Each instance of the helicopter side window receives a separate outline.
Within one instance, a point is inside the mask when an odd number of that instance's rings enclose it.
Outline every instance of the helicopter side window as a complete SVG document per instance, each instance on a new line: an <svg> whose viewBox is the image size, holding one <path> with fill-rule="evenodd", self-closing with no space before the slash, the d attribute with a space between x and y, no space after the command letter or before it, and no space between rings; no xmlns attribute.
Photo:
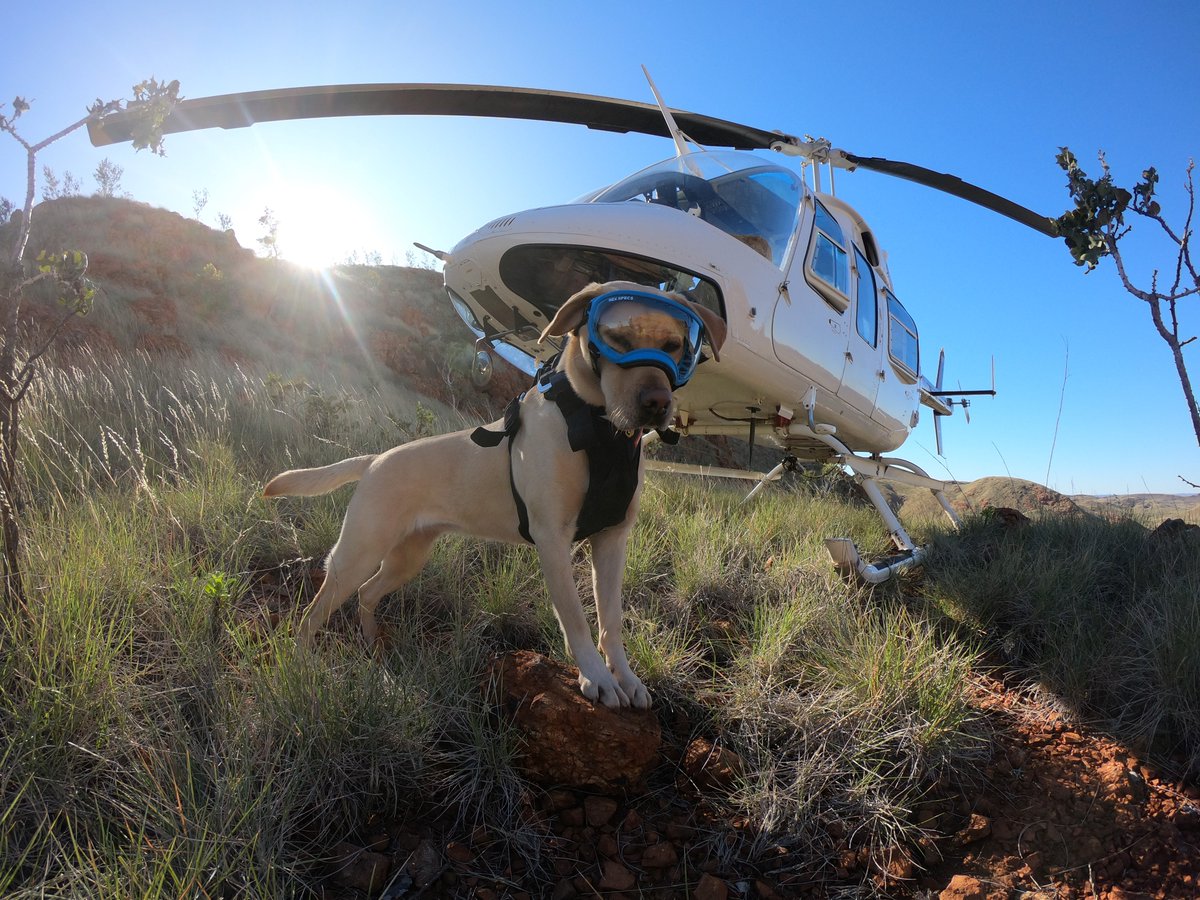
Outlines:
<svg viewBox="0 0 1200 900"><path fill-rule="evenodd" d="M856 325L859 335L874 348L877 344L877 321L878 317L876 285L873 270L862 252L856 246L855 251L857 274L857 302Z"/></svg>
<svg viewBox="0 0 1200 900"><path fill-rule="evenodd" d="M816 215L813 241L810 255L809 272L814 277L809 279L826 299L841 312L849 305L849 259L844 236L841 227L820 202L816 200Z"/></svg>
<svg viewBox="0 0 1200 900"><path fill-rule="evenodd" d="M889 317L889 354L893 362L902 373L913 379L917 377L919 370L919 343L916 323L897 298L890 291L886 293Z"/></svg>

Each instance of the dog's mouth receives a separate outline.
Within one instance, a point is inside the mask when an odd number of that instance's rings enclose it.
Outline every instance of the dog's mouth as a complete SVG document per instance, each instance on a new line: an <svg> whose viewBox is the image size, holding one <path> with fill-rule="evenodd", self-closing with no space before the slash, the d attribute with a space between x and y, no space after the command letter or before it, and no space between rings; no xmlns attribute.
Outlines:
<svg viewBox="0 0 1200 900"><path fill-rule="evenodd" d="M665 429L671 422L672 416L668 415L653 417L644 416L630 417L617 410L607 410L606 417L618 431L631 432L644 430Z"/></svg>

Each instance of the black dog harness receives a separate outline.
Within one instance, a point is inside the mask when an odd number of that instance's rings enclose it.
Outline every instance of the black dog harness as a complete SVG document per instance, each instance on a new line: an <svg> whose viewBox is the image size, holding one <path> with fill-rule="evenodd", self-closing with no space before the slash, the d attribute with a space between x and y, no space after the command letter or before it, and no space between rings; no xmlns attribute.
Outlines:
<svg viewBox="0 0 1200 900"><path fill-rule="evenodd" d="M557 357L538 374L537 389L556 404L566 423L569 444L573 452L586 451L588 460L589 482L577 520L574 541L579 541L624 520L637 487L642 431L620 431L605 416L604 408L590 405L580 398L570 385L565 372L553 370ZM510 402L505 412L502 431L493 431L481 426L472 433L471 439L481 447L495 447L507 437L509 441L509 463L510 485L517 510L520 534L528 543L535 543L529 531L528 510L516 487L512 467L512 441L520 427L520 406L525 394ZM676 432L660 432L666 440L678 439Z"/></svg>

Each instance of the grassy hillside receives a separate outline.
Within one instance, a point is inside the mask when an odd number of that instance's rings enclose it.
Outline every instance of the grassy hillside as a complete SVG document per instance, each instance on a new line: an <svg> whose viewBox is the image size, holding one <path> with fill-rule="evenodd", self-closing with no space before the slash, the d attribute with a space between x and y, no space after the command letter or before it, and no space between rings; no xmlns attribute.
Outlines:
<svg viewBox="0 0 1200 900"><path fill-rule="evenodd" d="M421 372L399 372L413 345L443 340L422 330L436 279L423 272L343 268L331 280L247 257L225 237L125 202L114 217L145 215L159 234L204 248L148 273L163 248L134 252L139 228L110 248L89 232L69 235L102 263L105 310L73 332L74 347L38 384L24 420L28 605L0 610L0 896L321 897L340 841L368 842L379 821L411 822L449 842L484 830L526 867L520 887L537 897L551 881L556 838L528 815L536 790L514 767L515 736L479 687L490 657L513 647L564 657L533 551L451 539L440 545L427 569L380 610L393 640L380 656L361 646L351 611L338 615L314 652L298 652L292 638L299 610L311 599L321 558L335 539L348 494L269 503L258 496L265 478L290 466L319 464L459 425L468 409L452 388L441 404L411 392ZM954 535L933 519L909 516L915 536L936 546L927 570L869 591L834 578L821 540L847 534L868 554L885 552L888 539L875 513L822 482L800 478L743 507L738 487L666 477L650 479L625 578L630 661L651 689L669 747L706 735L745 760L744 775L702 799L722 825L697 839L735 871L783 867L851 893L875 890L868 873L836 875L845 852L865 859L918 845L928 824L919 811L931 792L971 782L989 753L988 735L969 700L975 671L996 659L1043 682L1079 713L1183 769L1200 770L1200 552L1191 533L1155 539L1138 523L1049 514L1026 528L1006 529L982 514ZM639 803L681 803L668 762ZM227 279L217 300L196 286L194 266L214 263ZM88 206L62 202L66 223L107 232ZM379 334L412 341L389 365Z"/></svg>
<svg viewBox="0 0 1200 900"><path fill-rule="evenodd" d="M1029 516L1098 516L1109 520L1130 519L1153 528L1168 518L1178 518L1194 524L1200 524L1200 495L1181 495L1146 494L1099 497L1083 495L1065 495L1039 484L1015 478L992 476L965 483L953 483L947 491L947 497L959 513L977 513L989 508L1006 507L1016 509ZM900 487L893 494L893 501L907 515L923 517L937 516L940 508L930 493L922 489Z"/></svg>
<svg viewBox="0 0 1200 900"><path fill-rule="evenodd" d="M498 359L498 378L484 395L469 385L470 336L444 298L439 274L431 270L381 266L344 265L318 272L278 260L261 259L238 244L233 232L220 232L172 212L121 198L67 197L38 205L29 246L80 248L89 254L89 274L100 287L94 310L88 317L72 320L59 342L60 356L69 359L71 347L95 353L143 354L168 366L192 360L212 360L276 374L286 383L318 373L344 385L400 389L476 418L498 408L527 380ZM27 315L30 328L43 329L56 320L58 309L52 302L30 304ZM13 224L0 229L0 241L10 236Z"/></svg>

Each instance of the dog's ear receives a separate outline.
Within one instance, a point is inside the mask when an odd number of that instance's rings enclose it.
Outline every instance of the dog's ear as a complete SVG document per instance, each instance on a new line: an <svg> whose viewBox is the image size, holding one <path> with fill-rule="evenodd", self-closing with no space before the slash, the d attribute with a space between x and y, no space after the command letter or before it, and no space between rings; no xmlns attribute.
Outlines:
<svg viewBox="0 0 1200 900"><path fill-rule="evenodd" d="M725 321L716 313L707 307L693 301L683 298L694 312L698 314L703 321L708 339L713 352L713 359L719 362L719 351L727 336L727 326Z"/></svg>
<svg viewBox="0 0 1200 900"><path fill-rule="evenodd" d="M569 298L557 311L552 321L548 324L539 337L539 343L544 342L547 337L565 335L575 330L583 322L587 308L591 301L605 291L606 285L592 283Z"/></svg>

